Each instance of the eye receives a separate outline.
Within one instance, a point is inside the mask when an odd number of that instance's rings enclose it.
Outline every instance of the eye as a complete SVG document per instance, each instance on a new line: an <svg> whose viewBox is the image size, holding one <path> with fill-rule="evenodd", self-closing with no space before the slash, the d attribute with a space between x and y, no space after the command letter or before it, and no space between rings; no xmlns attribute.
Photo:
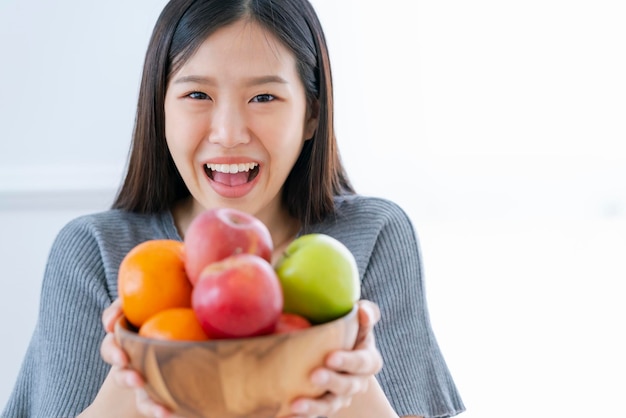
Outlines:
<svg viewBox="0 0 626 418"><path fill-rule="evenodd" d="M251 102L258 102L262 103L265 102L269 102L275 100L275 96L274 96L271 94L261 94L252 98Z"/></svg>
<svg viewBox="0 0 626 418"><path fill-rule="evenodd" d="M210 97L206 94L202 92L195 91L188 94L187 95L190 99L199 100L210 100Z"/></svg>

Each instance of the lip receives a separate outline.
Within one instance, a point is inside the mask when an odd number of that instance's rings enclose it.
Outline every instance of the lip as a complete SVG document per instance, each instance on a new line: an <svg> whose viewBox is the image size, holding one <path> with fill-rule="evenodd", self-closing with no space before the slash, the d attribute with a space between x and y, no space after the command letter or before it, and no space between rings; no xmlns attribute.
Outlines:
<svg viewBox="0 0 626 418"><path fill-rule="evenodd" d="M203 166L207 164L235 164L244 163L255 162L261 165L261 164L257 159L243 156L239 157L229 157L223 156L225 157L217 157L209 159L203 162Z"/></svg>
<svg viewBox="0 0 626 418"><path fill-rule="evenodd" d="M207 175L205 173L205 177L213 190L222 197L229 198L239 198L243 197L252 191L253 188L258 184L261 172L251 181L238 186L231 186L221 183L216 182ZM203 162L202 169L208 164L235 164L255 162L259 165L259 170L262 171L262 165L257 159L246 157L217 157Z"/></svg>

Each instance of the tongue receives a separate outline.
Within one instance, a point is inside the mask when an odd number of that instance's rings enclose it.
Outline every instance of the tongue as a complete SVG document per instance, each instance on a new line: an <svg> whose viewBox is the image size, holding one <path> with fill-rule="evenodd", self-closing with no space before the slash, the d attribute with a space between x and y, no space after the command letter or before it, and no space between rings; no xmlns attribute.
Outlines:
<svg viewBox="0 0 626 418"><path fill-rule="evenodd" d="M249 175L249 172L243 172L235 173L231 174L214 171L213 174L213 180L219 183L227 185L232 187L241 185L247 183Z"/></svg>

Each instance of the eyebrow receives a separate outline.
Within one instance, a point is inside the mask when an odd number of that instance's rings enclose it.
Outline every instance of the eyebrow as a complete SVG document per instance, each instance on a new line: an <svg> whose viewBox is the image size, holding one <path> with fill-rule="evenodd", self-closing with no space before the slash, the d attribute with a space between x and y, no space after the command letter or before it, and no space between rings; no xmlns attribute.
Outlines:
<svg viewBox="0 0 626 418"><path fill-rule="evenodd" d="M275 83L284 84L289 83L285 79L277 75L265 75L263 76L253 77L246 80L245 85L249 87L259 85ZM174 84L193 83L209 85L213 85L217 84L214 78L195 75L182 76L184 77L177 78L174 80Z"/></svg>

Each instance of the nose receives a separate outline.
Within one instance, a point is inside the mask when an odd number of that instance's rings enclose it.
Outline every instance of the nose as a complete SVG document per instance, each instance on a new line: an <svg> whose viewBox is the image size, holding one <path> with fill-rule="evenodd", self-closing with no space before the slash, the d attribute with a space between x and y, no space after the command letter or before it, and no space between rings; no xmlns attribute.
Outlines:
<svg viewBox="0 0 626 418"><path fill-rule="evenodd" d="M219 144L227 148L231 148L241 144L245 144L249 142L250 138L247 128L246 119L244 112L236 103L225 101L216 104L211 114L210 129L208 140L212 143Z"/></svg>

